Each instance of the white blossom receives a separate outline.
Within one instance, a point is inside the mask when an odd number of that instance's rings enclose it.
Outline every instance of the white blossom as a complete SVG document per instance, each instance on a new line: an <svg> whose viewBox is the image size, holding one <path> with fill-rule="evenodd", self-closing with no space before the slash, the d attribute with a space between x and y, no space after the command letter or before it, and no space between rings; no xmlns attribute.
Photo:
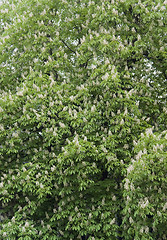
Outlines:
<svg viewBox="0 0 167 240"><path fill-rule="evenodd" d="M148 128L146 131L146 135L148 136L153 134L152 129L153 128ZM146 120L147 122L147 119Z"/></svg>
<svg viewBox="0 0 167 240"><path fill-rule="evenodd" d="M59 124L61 128L65 128L65 124L61 122L59 122Z"/></svg>
<svg viewBox="0 0 167 240"><path fill-rule="evenodd" d="M127 190L129 190L129 184L130 182L128 178L126 178L126 183L125 181L124 188Z"/></svg>
<svg viewBox="0 0 167 240"><path fill-rule="evenodd" d="M44 9L42 13L41 11L41 15L45 15L46 14L46 10Z"/></svg>
<svg viewBox="0 0 167 240"><path fill-rule="evenodd" d="M112 198L113 201L116 201L116 197L115 194Z"/></svg>
<svg viewBox="0 0 167 240"><path fill-rule="evenodd" d="M25 222L25 227L29 227L29 222Z"/></svg>
<svg viewBox="0 0 167 240"><path fill-rule="evenodd" d="M145 199L140 201L139 204L140 207L142 208L146 208L149 204L149 202L147 198L145 198Z"/></svg>
<svg viewBox="0 0 167 240"><path fill-rule="evenodd" d="M94 112L96 110L96 106L94 104L91 108L91 112Z"/></svg>
<svg viewBox="0 0 167 240"><path fill-rule="evenodd" d="M127 172L129 175L130 172L134 170L134 166L132 165L131 165L127 168Z"/></svg>
<svg viewBox="0 0 167 240"><path fill-rule="evenodd" d="M163 207L163 211L165 212L167 208L167 202L166 202Z"/></svg>
<svg viewBox="0 0 167 240"><path fill-rule="evenodd" d="M134 221L131 216L129 219L130 224L132 224Z"/></svg>
<svg viewBox="0 0 167 240"><path fill-rule="evenodd" d="M108 43L108 42L105 38L103 41L104 46L105 45L109 44Z"/></svg>
<svg viewBox="0 0 167 240"><path fill-rule="evenodd" d="M102 76L102 80L107 80L109 76L108 71L106 74Z"/></svg>

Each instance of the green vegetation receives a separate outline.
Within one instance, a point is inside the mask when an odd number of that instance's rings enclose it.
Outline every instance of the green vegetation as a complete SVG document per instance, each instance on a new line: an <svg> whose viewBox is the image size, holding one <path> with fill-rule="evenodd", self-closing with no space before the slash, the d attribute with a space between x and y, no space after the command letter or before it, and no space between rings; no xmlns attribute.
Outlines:
<svg viewBox="0 0 167 240"><path fill-rule="evenodd" d="M167 28L166 0L143 1L129 0L89 0L4 0L0 6L0 239L13 240L32 240L37 239L66 240L160 240L167 239L167 72Z"/></svg>

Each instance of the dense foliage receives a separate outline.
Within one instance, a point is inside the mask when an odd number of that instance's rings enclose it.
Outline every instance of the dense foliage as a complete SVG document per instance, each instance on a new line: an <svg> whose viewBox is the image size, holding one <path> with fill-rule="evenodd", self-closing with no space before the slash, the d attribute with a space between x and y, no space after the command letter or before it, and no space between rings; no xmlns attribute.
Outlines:
<svg viewBox="0 0 167 240"><path fill-rule="evenodd" d="M152 1L136 0L114 0L110 1L100 0L89 1L85 0L3 0L0 7L0 155L0 238L6 240L54 239L71 240L79 239L86 240L112 240L116 239L137 240L158 240L167 239L167 152L167 53L166 44L167 40L166 29L167 20L166 7L167 1L157 0Z"/></svg>

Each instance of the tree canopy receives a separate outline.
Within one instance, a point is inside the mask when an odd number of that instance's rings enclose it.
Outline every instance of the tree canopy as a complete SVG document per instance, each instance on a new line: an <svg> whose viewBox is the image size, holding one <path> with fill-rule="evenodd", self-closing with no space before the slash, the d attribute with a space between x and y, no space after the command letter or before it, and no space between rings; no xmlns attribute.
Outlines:
<svg viewBox="0 0 167 240"><path fill-rule="evenodd" d="M81 0L3 0L0 5L0 168L0 235L2 239L14 240L53 239L72 240L76 239L91 240L123 239L128 240L158 240L167 239L166 227L167 223L167 72L167 27L166 0L143 1L129 0Z"/></svg>

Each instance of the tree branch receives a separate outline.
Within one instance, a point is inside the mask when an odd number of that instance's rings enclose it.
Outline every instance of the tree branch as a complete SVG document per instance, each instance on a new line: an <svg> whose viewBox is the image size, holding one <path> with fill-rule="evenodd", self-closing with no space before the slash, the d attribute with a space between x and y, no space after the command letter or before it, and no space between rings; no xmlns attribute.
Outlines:
<svg viewBox="0 0 167 240"><path fill-rule="evenodd" d="M61 39L61 40L68 49L72 52L76 54L76 52L69 47L64 40Z"/></svg>

